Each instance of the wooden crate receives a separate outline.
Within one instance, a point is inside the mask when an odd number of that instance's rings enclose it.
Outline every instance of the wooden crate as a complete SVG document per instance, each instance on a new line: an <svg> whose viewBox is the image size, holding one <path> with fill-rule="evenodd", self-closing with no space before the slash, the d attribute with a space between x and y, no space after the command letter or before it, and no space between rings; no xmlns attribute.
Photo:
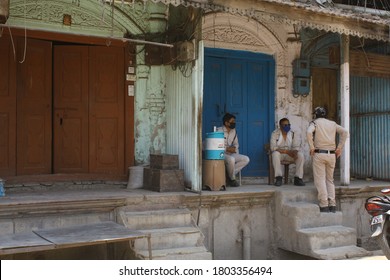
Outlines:
<svg viewBox="0 0 390 280"><path fill-rule="evenodd" d="M179 169L179 162L178 155L164 154L151 154L150 157L150 167L154 169Z"/></svg>
<svg viewBox="0 0 390 280"><path fill-rule="evenodd" d="M184 191L184 170L180 169L171 170L167 169L157 169L149 167L144 167L144 173L143 184L144 188L150 190L160 192L169 192Z"/></svg>

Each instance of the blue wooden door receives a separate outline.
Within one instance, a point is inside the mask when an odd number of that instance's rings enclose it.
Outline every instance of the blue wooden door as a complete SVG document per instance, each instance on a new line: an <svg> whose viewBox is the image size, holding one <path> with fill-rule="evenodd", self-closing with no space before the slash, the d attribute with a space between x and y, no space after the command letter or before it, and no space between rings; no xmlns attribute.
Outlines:
<svg viewBox="0 0 390 280"><path fill-rule="evenodd" d="M222 126L222 121L223 115L227 112L234 114L236 117L237 129L240 145L240 153L248 155L251 160L250 164L242 171L242 175L251 177L262 176L267 176L268 172L268 161L263 147L265 143L269 142L270 135L274 126L274 81L275 69L274 60L271 56L240 51L234 51L218 49L205 49L205 68L204 87L203 110L203 140L206 132L211 132L214 126Z"/></svg>

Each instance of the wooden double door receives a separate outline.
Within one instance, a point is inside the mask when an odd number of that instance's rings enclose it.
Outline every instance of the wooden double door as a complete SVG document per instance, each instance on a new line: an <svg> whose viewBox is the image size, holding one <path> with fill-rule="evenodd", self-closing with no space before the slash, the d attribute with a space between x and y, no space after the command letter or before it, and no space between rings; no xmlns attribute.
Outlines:
<svg viewBox="0 0 390 280"><path fill-rule="evenodd" d="M9 40L0 38L0 60L2 64L0 72L0 138L0 176L61 173L75 173L124 174L124 144L125 140L124 125L124 48L74 45L54 45L49 41L27 39L25 54L23 37L15 40L15 53Z"/></svg>

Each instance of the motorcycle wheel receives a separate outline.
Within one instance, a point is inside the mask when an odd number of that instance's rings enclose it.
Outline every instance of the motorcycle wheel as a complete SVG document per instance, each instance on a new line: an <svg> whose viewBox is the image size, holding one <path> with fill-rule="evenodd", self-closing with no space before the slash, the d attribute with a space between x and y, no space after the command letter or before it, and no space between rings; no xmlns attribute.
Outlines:
<svg viewBox="0 0 390 280"><path fill-rule="evenodd" d="M390 220L388 219L387 219L384 225L382 234L377 237L378 242L381 249L386 257L386 258L390 260Z"/></svg>

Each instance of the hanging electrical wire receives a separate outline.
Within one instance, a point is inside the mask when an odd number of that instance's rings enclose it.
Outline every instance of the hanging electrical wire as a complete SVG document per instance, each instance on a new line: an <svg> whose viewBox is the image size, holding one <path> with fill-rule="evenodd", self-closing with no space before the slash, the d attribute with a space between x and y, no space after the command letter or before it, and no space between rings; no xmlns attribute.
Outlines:
<svg viewBox="0 0 390 280"><path fill-rule="evenodd" d="M27 14L26 10L27 10L26 4L26 0L24 0L24 52L22 61L19 61L20 64L24 63L26 57L27 41L27 31L26 20Z"/></svg>

